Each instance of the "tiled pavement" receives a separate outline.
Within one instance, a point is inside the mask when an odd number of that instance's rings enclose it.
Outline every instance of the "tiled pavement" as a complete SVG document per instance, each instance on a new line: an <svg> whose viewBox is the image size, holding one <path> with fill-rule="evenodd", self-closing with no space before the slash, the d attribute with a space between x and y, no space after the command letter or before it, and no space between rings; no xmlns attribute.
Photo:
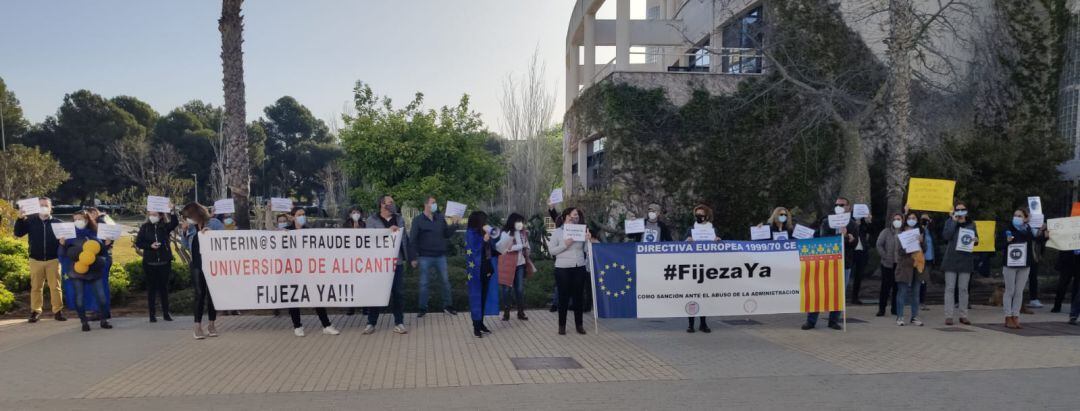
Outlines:
<svg viewBox="0 0 1080 411"><path fill-rule="evenodd" d="M409 335L392 334L388 316L383 316L377 333L361 336L362 317L332 316L334 323L344 332L339 336L321 335L315 317L305 317L308 337L293 337L287 317L256 316L220 317L220 337L197 342L190 337L190 318L178 317L176 322L150 324L141 318L116 319L117 329L79 333L76 322L0 323L0 402L45 399L196 398L280 393L359 392L389 389L434 389L451 387L574 385L604 387L683 387L687 384L755 378L820 378L900 373L922 376L926 373L979 370L1066 369L1073 375L1080 366L1080 336L1019 336L979 327L963 327L971 332L942 332L941 306L934 306L932 311L923 313L926 327L896 327L891 317L875 318L872 307L852 307L848 314L868 322L850 325L847 332L827 330L822 323L817 330L799 331L802 315L757 316L758 325L729 325L712 318L713 334L685 333L685 319L649 320L601 320L600 333L594 333L591 319L587 320L588 335L556 336L555 316L545 311L530 312L531 321L487 319L495 334L481 339L473 338L467 313L456 316L430 314L421 320L408 315ZM517 370L510 359L525 357L570 357L582 365L581 369ZM1000 319L997 307L975 307L971 318L978 323L997 323ZM1026 323L1065 320L1064 315L1041 313L1023 318Z"/></svg>

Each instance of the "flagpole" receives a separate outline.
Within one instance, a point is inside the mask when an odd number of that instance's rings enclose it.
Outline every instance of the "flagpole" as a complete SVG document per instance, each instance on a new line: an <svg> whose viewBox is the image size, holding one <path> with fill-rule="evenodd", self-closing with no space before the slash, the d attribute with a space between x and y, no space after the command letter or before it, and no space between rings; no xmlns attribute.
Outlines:
<svg viewBox="0 0 1080 411"><path fill-rule="evenodd" d="M596 288L593 247L591 241L587 241L587 245L589 270L591 287L593 290L593 296L592 300L594 319L594 330L597 334L599 333L598 322L598 315L597 304L598 294Z"/></svg>
<svg viewBox="0 0 1080 411"><path fill-rule="evenodd" d="M847 269L845 256L846 250L846 238L842 236L840 241L841 245L841 257L842 265L843 269L841 273L841 278L845 281L841 290L843 296L841 300L843 304L842 316L843 320L843 332L846 333L847 331L846 300L846 286L847 288L846 280L846 276L843 275L843 272ZM856 290L856 298L858 298L858 293ZM853 275L857 275L854 272Z"/></svg>

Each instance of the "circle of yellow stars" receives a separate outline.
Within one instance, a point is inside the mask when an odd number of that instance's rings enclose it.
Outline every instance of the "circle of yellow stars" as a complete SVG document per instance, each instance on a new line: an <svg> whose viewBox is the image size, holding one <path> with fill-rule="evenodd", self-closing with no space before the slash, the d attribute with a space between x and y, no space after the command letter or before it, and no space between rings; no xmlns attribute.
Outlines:
<svg viewBox="0 0 1080 411"><path fill-rule="evenodd" d="M608 296L615 298L626 295L627 291L631 289L630 283L633 282L632 273L625 265L619 264L605 264L599 275L598 281L601 292ZM607 287L605 283L605 277L609 271L616 275L620 274L620 270L626 277L627 284L621 289L615 289Z"/></svg>

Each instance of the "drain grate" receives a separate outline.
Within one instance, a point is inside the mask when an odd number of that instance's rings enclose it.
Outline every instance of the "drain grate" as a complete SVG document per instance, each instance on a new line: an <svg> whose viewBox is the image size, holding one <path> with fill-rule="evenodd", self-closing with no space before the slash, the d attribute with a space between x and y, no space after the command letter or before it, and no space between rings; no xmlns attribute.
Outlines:
<svg viewBox="0 0 1080 411"><path fill-rule="evenodd" d="M579 369L583 368L577 361L570 357L512 357L511 361L516 370L530 370L553 369Z"/></svg>
<svg viewBox="0 0 1080 411"><path fill-rule="evenodd" d="M742 326L761 325L762 323L755 320L749 319L742 320L727 320L723 321L723 323L734 326Z"/></svg>
<svg viewBox="0 0 1080 411"><path fill-rule="evenodd" d="M1080 326L1076 326L1070 325L1064 322L1029 322L1022 323L1023 329L1010 329L1001 324L996 323L992 324L975 324L976 327L1027 337L1050 336L1080 336Z"/></svg>
<svg viewBox="0 0 1080 411"><path fill-rule="evenodd" d="M945 327L941 328L935 328L936 330L946 332L973 332L975 331L969 329L958 327Z"/></svg>

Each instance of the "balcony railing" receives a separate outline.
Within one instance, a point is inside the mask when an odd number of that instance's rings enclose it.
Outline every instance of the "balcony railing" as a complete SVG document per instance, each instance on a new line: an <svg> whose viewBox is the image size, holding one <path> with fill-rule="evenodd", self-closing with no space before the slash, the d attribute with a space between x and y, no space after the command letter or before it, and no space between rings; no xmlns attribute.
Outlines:
<svg viewBox="0 0 1080 411"><path fill-rule="evenodd" d="M739 48L701 49L697 52L685 52L686 47L680 47L678 51L662 47L647 47L646 51L631 51L630 54L634 72L668 72L672 71L687 72L704 72L716 74L758 75L764 73L764 57L759 49L751 48ZM596 83L615 71L616 59L614 57L596 70L592 79L592 83ZM711 67L715 64L720 64L719 69L715 70ZM644 60L644 62L632 62L635 60Z"/></svg>

